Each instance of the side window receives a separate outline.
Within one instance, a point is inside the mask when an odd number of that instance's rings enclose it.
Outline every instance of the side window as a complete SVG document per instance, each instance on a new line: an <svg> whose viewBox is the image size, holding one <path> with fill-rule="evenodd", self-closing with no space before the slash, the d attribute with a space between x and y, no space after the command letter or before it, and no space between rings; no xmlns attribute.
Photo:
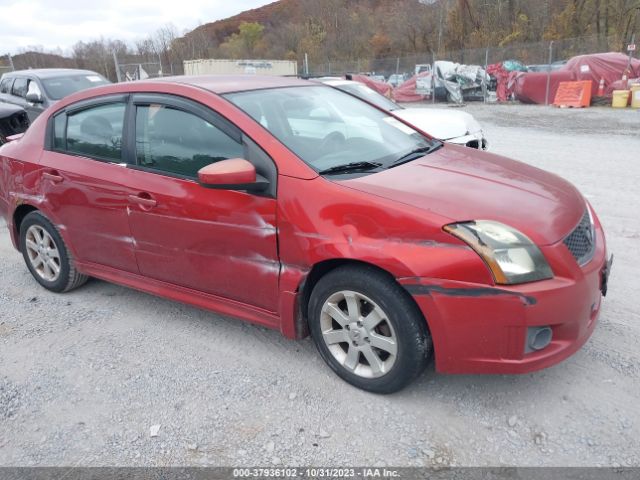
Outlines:
<svg viewBox="0 0 640 480"><path fill-rule="evenodd" d="M66 148L65 140L66 118L66 114L62 113L54 117L54 137L53 146L55 150L65 150Z"/></svg>
<svg viewBox="0 0 640 480"><path fill-rule="evenodd" d="M13 82L13 77L4 77L0 83L0 93L2 93L6 94L10 93L12 84Z"/></svg>
<svg viewBox="0 0 640 480"><path fill-rule="evenodd" d="M66 142L66 150L69 152L104 160L121 162L122 156L122 140L125 111L126 107L124 103L115 103L93 107L68 115L67 119ZM57 137L58 126L56 121L55 129Z"/></svg>
<svg viewBox="0 0 640 480"><path fill-rule="evenodd" d="M195 178L199 169L220 160L243 157L243 146L212 124L193 114L166 106L153 104L137 107L136 118L136 152L139 165L169 173Z"/></svg>
<svg viewBox="0 0 640 480"><path fill-rule="evenodd" d="M13 84L12 91L11 93L16 96L23 97L23 99L26 95L27 89L27 79L25 78L16 78Z"/></svg>

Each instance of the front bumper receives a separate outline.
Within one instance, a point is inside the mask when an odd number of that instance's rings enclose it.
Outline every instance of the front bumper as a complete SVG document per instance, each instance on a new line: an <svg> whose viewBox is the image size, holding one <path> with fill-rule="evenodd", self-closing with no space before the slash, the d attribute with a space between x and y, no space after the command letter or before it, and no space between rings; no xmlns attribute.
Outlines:
<svg viewBox="0 0 640 480"><path fill-rule="evenodd" d="M465 146L476 149L488 150L489 144L482 131L480 131L475 133L453 138L444 141L461 146Z"/></svg>
<svg viewBox="0 0 640 480"><path fill-rule="evenodd" d="M526 373L551 366L565 359L582 347L595 329L603 295L606 291L611 264L607 256L602 230L598 229L595 253L592 261L580 268L562 242L541 249L556 274L553 279L514 286L491 286L428 278L400 278L400 282L412 295L425 316L433 338L437 370L446 373L479 373L502 374ZM553 335L549 345L540 350L527 353L526 342L528 327L550 326Z"/></svg>

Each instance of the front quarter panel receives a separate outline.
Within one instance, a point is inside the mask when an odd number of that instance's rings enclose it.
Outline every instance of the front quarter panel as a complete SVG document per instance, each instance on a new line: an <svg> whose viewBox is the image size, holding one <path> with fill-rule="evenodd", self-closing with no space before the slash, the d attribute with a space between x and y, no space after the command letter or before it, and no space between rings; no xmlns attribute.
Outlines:
<svg viewBox="0 0 640 480"><path fill-rule="evenodd" d="M451 221L424 209L419 209L349 188L321 177L309 180L281 176L279 180L278 206L279 248L283 271L281 278L283 333L288 336L296 336L294 302L302 284L310 270L319 263L331 260L351 260L374 265L388 272L396 278L416 277L467 281L479 284L493 284L491 274L479 256L462 242L443 231L441 227Z"/></svg>
<svg viewBox="0 0 640 480"><path fill-rule="evenodd" d="M305 180L283 177L279 190L279 220L281 257L284 264L308 269L318 262L334 259L351 259L373 264L388 271L397 278L411 276L457 279L479 283L492 284L491 275L478 255L463 243L442 230L442 226L451 221L425 210L418 209L369 194L356 191L321 177L311 180Z"/></svg>

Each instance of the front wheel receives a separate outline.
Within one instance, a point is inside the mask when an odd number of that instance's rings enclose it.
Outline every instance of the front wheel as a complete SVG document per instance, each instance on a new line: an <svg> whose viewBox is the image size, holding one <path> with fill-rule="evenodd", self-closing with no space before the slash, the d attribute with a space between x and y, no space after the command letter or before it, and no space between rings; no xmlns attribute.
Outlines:
<svg viewBox="0 0 640 480"><path fill-rule="evenodd" d="M312 337L323 359L339 376L356 387L377 393L393 393L403 388L415 379L424 369L432 349L432 342L423 316L409 295L389 276L372 267L362 266L345 266L332 271L319 280L312 293L309 304L309 321Z"/></svg>
<svg viewBox="0 0 640 480"><path fill-rule="evenodd" d="M33 211L24 218L20 226L20 246L26 265L36 281L49 290L56 292L66 292L78 287L86 282L88 277L77 272L73 259L56 227L39 211Z"/></svg>

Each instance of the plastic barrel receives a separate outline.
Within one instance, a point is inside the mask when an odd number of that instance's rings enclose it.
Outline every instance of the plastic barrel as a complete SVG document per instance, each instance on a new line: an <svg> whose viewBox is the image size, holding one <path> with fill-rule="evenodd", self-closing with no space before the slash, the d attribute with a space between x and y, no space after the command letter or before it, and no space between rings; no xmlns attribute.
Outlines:
<svg viewBox="0 0 640 480"><path fill-rule="evenodd" d="M640 108L640 84L631 87L631 91L632 99L631 104L632 108Z"/></svg>
<svg viewBox="0 0 640 480"><path fill-rule="evenodd" d="M613 90L612 108L626 108L628 104L630 91L628 90Z"/></svg>

